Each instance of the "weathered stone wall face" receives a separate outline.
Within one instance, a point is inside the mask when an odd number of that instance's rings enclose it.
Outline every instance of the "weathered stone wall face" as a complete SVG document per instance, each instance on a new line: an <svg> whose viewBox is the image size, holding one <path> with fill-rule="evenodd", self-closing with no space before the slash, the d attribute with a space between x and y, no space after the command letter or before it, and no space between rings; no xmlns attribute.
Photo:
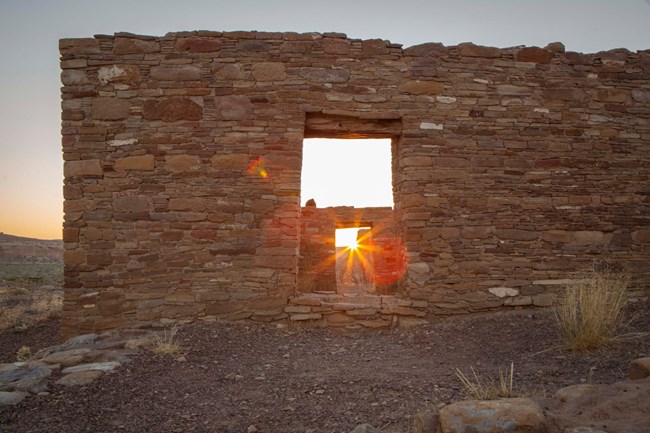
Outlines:
<svg viewBox="0 0 650 433"><path fill-rule="evenodd" d="M637 293L647 293L650 276L649 163L650 156L650 52L611 51L594 54L564 53L562 45L501 49L464 44L452 48L433 43L407 48L381 40L348 40L344 35L246 32L189 32L149 38L127 34L61 40L63 145L65 180L65 276L64 329L68 333L105 329L129 322L203 318L269 320L285 319L287 299L296 292L300 236L300 178L302 141L305 136L393 137L393 185L398 232L409 264L399 286L407 297L429 313L446 314L521 305L548 305L554 290L595 257L626 265L633 272Z"/></svg>

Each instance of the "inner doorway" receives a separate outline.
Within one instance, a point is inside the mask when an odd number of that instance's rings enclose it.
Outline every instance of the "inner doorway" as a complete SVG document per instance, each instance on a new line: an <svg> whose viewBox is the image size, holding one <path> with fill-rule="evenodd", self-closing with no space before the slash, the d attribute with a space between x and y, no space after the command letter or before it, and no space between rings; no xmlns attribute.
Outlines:
<svg viewBox="0 0 650 433"><path fill-rule="evenodd" d="M336 255L336 281L338 293L375 293L375 273L372 236L372 228L368 226L364 227L353 227L337 228L335 237Z"/></svg>

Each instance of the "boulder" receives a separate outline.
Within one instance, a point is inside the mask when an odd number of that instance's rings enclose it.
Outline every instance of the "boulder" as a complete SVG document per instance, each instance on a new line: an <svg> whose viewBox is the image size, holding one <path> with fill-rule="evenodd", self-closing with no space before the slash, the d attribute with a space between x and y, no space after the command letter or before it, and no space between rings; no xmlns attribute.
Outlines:
<svg viewBox="0 0 650 433"><path fill-rule="evenodd" d="M499 433L503 432L514 433L543 433L547 430L544 425L544 415L540 406L529 398L514 398L489 401L465 401L456 403L443 407L440 411L440 432L445 433Z"/></svg>

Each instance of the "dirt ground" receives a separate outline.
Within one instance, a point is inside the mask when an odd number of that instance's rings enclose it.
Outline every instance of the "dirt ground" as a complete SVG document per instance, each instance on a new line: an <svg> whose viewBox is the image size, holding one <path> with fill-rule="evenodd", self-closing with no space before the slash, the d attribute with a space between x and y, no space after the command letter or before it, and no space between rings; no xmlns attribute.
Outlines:
<svg viewBox="0 0 650 433"><path fill-rule="evenodd" d="M650 356L649 339L628 341L606 351L597 353L576 353L561 349L552 313L546 309L517 311L458 317L407 330L350 332L292 327L281 329L267 325L242 325L203 323L183 326L178 335L185 354L182 358L145 353L88 386L72 388L52 386L48 396L32 396L16 406L0 409L0 432L234 432L348 432L361 423L367 422L387 432L413 432L413 415L419 412L464 398L464 390L455 373L456 367L469 375L471 366L484 377L495 378L513 362L516 394L538 398L550 397L560 387L581 383L612 383L627 378L629 361L642 356ZM16 350L25 344L35 350L56 343L58 322L51 320L22 333L0 332L0 362L13 361ZM647 304L637 304L631 311L633 328L639 331L650 331L650 316Z"/></svg>

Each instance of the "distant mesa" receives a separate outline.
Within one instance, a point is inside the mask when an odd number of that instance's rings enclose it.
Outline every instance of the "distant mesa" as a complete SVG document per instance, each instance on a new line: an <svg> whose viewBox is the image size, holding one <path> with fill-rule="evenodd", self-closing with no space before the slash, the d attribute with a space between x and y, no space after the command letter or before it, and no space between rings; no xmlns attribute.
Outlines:
<svg viewBox="0 0 650 433"><path fill-rule="evenodd" d="M51 263L62 262L63 258L63 240L46 240L17 236L0 232L0 262L7 263Z"/></svg>

